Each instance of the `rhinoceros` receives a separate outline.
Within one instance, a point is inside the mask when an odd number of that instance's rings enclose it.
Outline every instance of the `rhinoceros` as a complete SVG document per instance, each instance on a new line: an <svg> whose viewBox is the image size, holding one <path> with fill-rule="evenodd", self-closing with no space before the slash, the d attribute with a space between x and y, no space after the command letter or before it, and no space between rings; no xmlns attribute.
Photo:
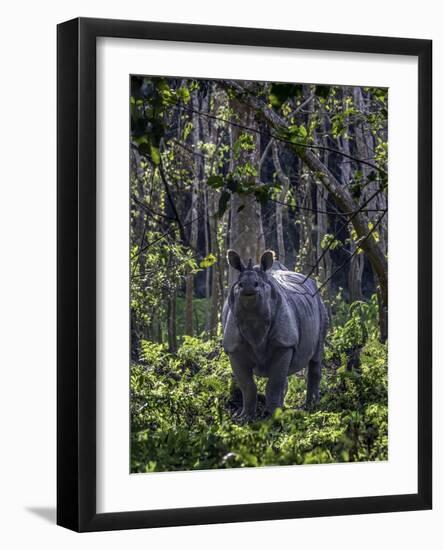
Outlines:
<svg viewBox="0 0 443 550"><path fill-rule="evenodd" d="M238 278L231 286L223 308L222 322L223 328L223 347L229 357L235 378L242 392L243 407L237 418L244 421L252 420L256 416L257 390L253 375L268 378L265 394L266 405L265 412L271 415L277 407L282 407L287 389L288 376L307 367L307 386L306 407L310 408L318 401L323 357L324 342L328 326L328 315L314 280L305 278L302 274L290 271L282 264L274 259L273 251L266 251L261 257L260 264L253 266L251 259L246 266L236 251L228 250L228 262L238 273Z"/></svg>

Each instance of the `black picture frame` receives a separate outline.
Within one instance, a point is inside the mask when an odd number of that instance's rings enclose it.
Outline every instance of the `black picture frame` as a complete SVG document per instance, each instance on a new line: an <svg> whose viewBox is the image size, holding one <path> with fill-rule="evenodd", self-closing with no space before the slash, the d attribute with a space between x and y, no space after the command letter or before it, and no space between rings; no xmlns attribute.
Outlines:
<svg viewBox="0 0 443 550"><path fill-rule="evenodd" d="M57 524L79 532L201 524L418 510L432 508L432 233L431 204L432 148L432 44L430 40L334 34L149 22L79 18L58 25L57 40L58 53L57 146L58 213L57 344ZM108 37L256 46L416 56L418 60L418 388L418 490L416 494L234 505L111 513L96 513L96 162L96 37Z"/></svg>

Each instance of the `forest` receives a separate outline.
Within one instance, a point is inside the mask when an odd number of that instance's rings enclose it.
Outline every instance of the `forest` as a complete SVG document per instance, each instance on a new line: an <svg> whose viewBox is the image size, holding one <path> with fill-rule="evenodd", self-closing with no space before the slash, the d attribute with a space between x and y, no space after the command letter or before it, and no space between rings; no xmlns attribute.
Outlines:
<svg viewBox="0 0 443 550"><path fill-rule="evenodd" d="M387 389L388 285L387 251L388 235L388 89L371 87L131 76L130 190L131 438L131 472L142 472L376 460L388 459ZM291 376L285 406L270 417L247 425L237 424L232 417L239 400L228 359L221 346L221 313L227 293L236 276L226 261L227 249L234 249L244 258L257 262L264 250L273 250L276 258L289 269L315 280L329 314L320 404L311 412L302 408L305 385L303 373Z"/></svg>

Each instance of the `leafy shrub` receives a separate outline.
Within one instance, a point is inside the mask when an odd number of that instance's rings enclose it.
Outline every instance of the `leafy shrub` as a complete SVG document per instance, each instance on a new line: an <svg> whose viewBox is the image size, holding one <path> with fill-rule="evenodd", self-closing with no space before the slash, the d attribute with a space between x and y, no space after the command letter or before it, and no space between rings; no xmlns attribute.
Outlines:
<svg viewBox="0 0 443 550"><path fill-rule="evenodd" d="M339 296L333 306L334 310L333 323L328 338L328 344L325 355L325 360L340 364L345 364L351 353L356 350L360 351L367 342L377 339L378 335L378 306L376 293L374 294L369 302L358 301L348 304Z"/></svg>

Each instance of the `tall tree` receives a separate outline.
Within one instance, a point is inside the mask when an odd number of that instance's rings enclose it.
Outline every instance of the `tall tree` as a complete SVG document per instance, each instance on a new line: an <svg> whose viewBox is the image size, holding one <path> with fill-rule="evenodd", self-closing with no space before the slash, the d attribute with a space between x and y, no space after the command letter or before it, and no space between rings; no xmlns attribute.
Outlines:
<svg viewBox="0 0 443 550"><path fill-rule="evenodd" d="M281 186L281 189L275 204L275 212L276 218L275 222L277 241L277 250L278 258L284 265L286 262L286 254L284 238L283 219L283 211L290 184L289 178L284 171L281 164L279 156L279 146L277 140L272 140L272 158L278 180Z"/></svg>
<svg viewBox="0 0 443 550"><path fill-rule="evenodd" d="M235 249L243 259L257 262L265 247L265 240L261 216L261 208L253 193L239 195L241 194L234 192L231 199L230 218L230 248ZM259 183L260 139L258 133L245 132L237 126L232 126L232 133L233 167L234 177L241 181L242 185L254 189ZM231 99L231 107L236 114L239 125L249 128L258 129L254 111L250 106L236 99ZM235 276L231 267L229 281L233 281Z"/></svg>
<svg viewBox="0 0 443 550"><path fill-rule="evenodd" d="M201 168L201 157L195 154L193 164L193 175L191 187L191 201L189 213L189 244L192 250L197 250L198 230L198 219L199 187L200 172ZM194 294L194 273L192 267L190 267L186 276L185 311L185 331L187 335L194 336L194 331L193 298ZM192 97L192 106L194 113L192 119L192 143L193 151L197 153L200 136L200 122L198 113L200 105L198 93L194 93Z"/></svg>

